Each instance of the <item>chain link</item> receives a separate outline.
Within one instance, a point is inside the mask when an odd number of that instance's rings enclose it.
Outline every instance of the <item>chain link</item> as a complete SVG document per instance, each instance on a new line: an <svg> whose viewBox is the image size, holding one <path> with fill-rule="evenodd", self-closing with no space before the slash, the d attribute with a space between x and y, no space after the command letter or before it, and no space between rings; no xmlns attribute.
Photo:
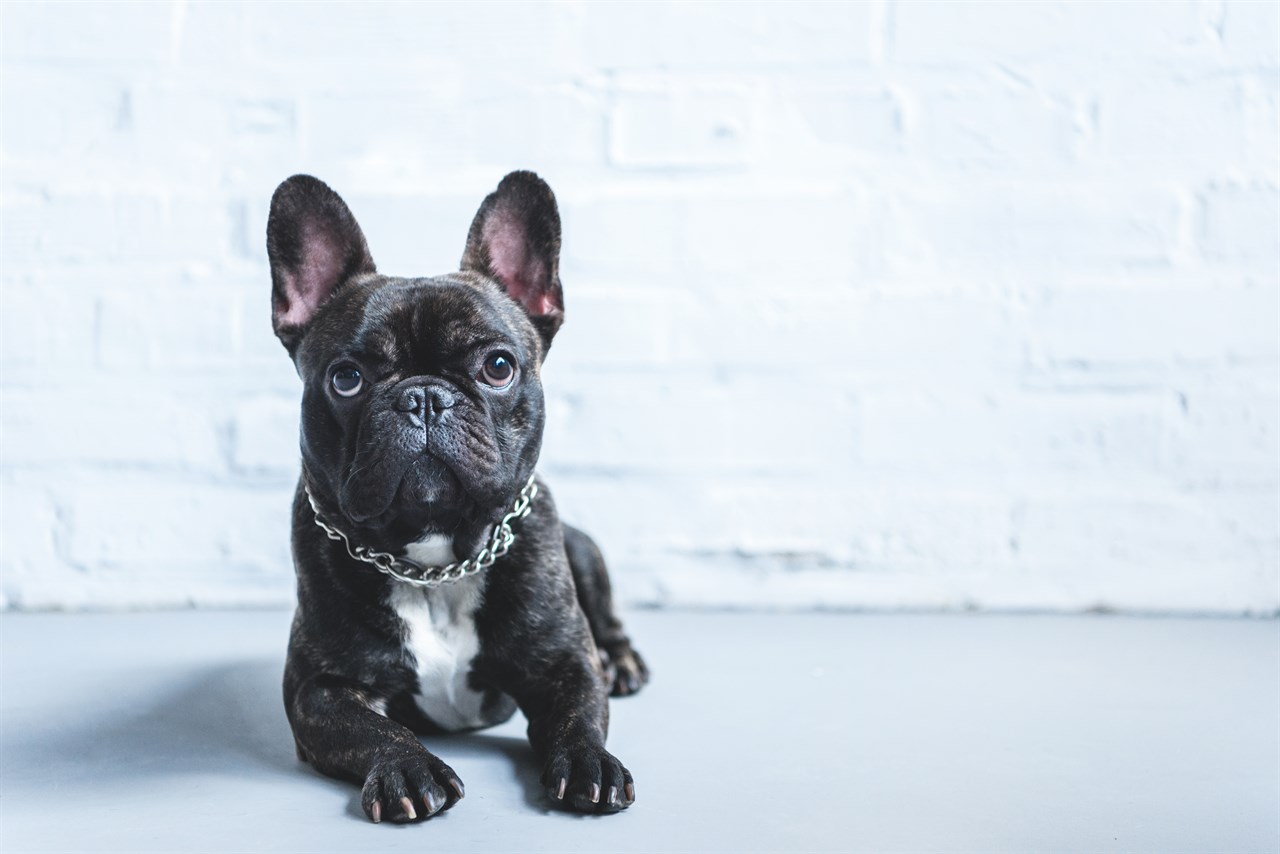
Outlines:
<svg viewBox="0 0 1280 854"><path fill-rule="evenodd" d="M363 545L353 544L346 534L326 521L308 485L304 483L304 488L314 515L315 524L322 529L330 540L341 542L353 559L373 565L378 570L394 579L413 586L432 588L473 575L489 567L508 552L516 538L510 522L526 517L530 513L532 501L539 491L532 474L517 496L512 508L494 528L487 544L472 558L442 566L424 566L406 558L397 557L389 553L375 551Z"/></svg>

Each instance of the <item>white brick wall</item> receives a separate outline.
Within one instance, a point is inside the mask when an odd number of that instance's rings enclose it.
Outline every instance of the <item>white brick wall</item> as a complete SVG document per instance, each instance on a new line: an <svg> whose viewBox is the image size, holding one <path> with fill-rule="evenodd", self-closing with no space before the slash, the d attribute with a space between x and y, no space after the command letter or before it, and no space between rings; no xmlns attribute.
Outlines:
<svg viewBox="0 0 1280 854"><path fill-rule="evenodd" d="M508 169L535 168L551 181L563 204L569 320L547 366L551 413L543 465L565 513L601 538L627 603L715 606L1114 609L1275 613L1280 559L1280 18L1276 2L880 3L241 4L232 2L3 4L3 36L3 603L17 608L286 603L292 598L286 520L296 463L297 378L270 331L263 237L268 199L278 180L300 170L322 176L350 200L384 272L420 274L453 270L475 205Z"/></svg>

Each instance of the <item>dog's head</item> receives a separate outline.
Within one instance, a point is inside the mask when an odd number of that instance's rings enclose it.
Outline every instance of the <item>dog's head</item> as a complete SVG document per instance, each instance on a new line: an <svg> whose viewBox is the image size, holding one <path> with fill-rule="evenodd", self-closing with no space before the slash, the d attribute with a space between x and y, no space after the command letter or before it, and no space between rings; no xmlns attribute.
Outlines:
<svg viewBox="0 0 1280 854"><path fill-rule="evenodd" d="M292 357L305 386L302 404L301 443L305 477L333 522L359 532L363 541L391 549L433 533L476 540L478 530L499 518L533 471L540 449L545 414L539 369L565 312L558 270L560 223L554 195L547 184L531 172L513 172L482 202L467 236L460 272L420 279L379 275L360 227L342 199L322 181L301 174L283 182L273 196L267 230L274 330Z"/></svg>

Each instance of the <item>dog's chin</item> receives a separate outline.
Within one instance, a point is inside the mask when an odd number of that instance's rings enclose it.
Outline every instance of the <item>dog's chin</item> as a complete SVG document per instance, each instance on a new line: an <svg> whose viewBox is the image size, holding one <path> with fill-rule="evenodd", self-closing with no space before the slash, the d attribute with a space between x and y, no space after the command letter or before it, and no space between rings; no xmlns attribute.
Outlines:
<svg viewBox="0 0 1280 854"><path fill-rule="evenodd" d="M469 500L460 482L451 470L442 466L431 473L415 477L416 470L410 470L402 482L389 513L394 516L397 527L426 534L435 533L447 533L456 530L464 518L469 505Z"/></svg>

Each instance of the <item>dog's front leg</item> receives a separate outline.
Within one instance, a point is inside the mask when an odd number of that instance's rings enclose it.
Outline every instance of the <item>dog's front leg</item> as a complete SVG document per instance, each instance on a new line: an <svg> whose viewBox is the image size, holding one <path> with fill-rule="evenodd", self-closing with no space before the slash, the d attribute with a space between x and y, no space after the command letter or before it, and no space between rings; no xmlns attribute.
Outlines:
<svg viewBox="0 0 1280 854"><path fill-rule="evenodd" d="M454 770L423 747L411 730L389 719L378 710L381 705L360 686L336 677L319 675L298 682L286 681L286 708L301 758L311 762L321 773L363 784L361 803L366 815L375 823L385 818L401 822L427 818L451 806L464 796L464 788Z"/></svg>
<svg viewBox="0 0 1280 854"><path fill-rule="evenodd" d="M528 734L531 745L544 770L541 781L550 798L581 812L613 813L628 807L635 801L635 788L631 773L604 747L608 725L607 686L588 655L574 655L559 662L537 678L528 680L513 694L529 721Z"/></svg>

